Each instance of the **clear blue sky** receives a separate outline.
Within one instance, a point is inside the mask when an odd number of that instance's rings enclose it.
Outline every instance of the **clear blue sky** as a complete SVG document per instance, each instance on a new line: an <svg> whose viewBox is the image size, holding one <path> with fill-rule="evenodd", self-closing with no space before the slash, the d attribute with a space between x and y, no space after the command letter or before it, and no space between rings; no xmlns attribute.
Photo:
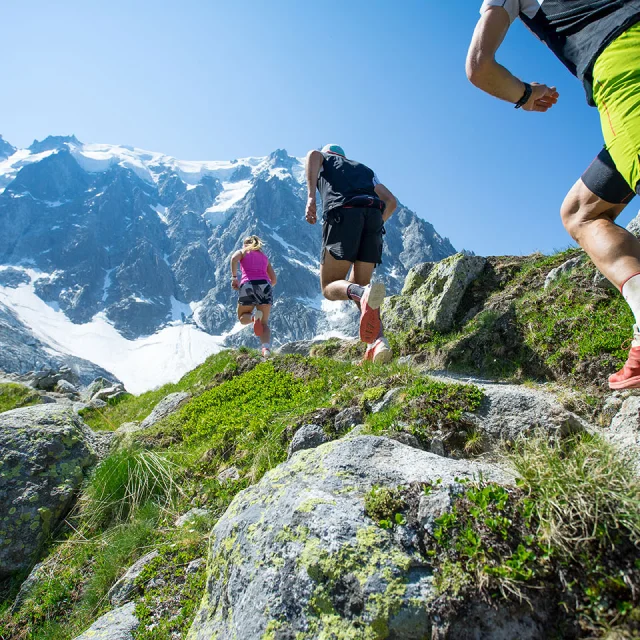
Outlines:
<svg viewBox="0 0 640 640"><path fill-rule="evenodd" d="M2 80L0 84L0 133L12 144L23 147L50 134L75 134L84 142L120 143L162 152L184 159L219 159L266 154L279 147L296 156L328 142L341 143L348 155L369 164L396 196L430 222L457 247L483 254L550 252L570 244L557 213L566 192L602 146L597 110L587 107L581 85L519 22L514 25L498 58L523 79L557 85L561 95L558 105L548 114L523 113L476 90L464 77L464 59L481 1L392 0L270 0L94 0L66 0L62 2L6 0L0 6L3 52ZM634 201L620 219L626 223L638 209Z"/></svg>

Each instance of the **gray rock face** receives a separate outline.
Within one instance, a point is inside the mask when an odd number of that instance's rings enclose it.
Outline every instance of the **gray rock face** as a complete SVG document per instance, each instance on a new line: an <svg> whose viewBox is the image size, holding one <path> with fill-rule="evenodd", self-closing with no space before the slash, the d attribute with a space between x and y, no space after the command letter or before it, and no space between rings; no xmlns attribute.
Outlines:
<svg viewBox="0 0 640 640"><path fill-rule="evenodd" d="M220 483L225 483L235 481L240 478L240 474L237 468L232 466L218 474L217 479Z"/></svg>
<svg viewBox="0 0 640 640"><path fill-rule="evenodd" d="M63 393L75 395L79 393L77 387L70 382L64 379L62 379L57 382L55 389L58 393Z"/></svg>
<svg viewBox="0 0 640 640"><path fill-rule="evenodd" d="M356 407L350 407L337 414L334 420L334 428L338 434L342 434L357 425L363 423L364 417L362 410Z"/></svg>
<svg viewBox="0 0 640 640"><path fill-rule="evenodd" d="M407 284L410 294L387 298L382 307L382 317L386 328L391 331L404 331L414 326L441 331L448 331L453 327L456 311L468 286L482 271L486 262L486 258L459 253L442 261L430 269L424 268L428 273L420 286L416 286L420 279L416 270Z"/></svg>
<svg viewBox="0 0 640 640"><path fill-rule="evenodd" d="M72 383L78 379L69 368L64 367L59 370L54 370L50 369L34 373L31 377L32 378L31 385L36 389L47 391L54 391L56 388L59 382L64 381Z"/></svg>
<svg viewBox="0 0 640 640"><path fill-rule="evenodd" d="M122 396L126 394L125 388L120 382L111 386L103 388L98 391L92 396L91 401L100 401L107 402L108 400L112 400Z"/></svg>
<svg viewBox="0 0 640 640"><path fill-rule="evenodd" d="M638 213L635 218L632 219L627 226L627 230L635 236L640 238L640 213Z"/></svg>
<svg viewBox="0 0 640 640"><path fill-rule="evenodd" d="M178 518L175 523L175 527L183 527L194 521L195 519L209 515L210 511L206 509L197 508L193 508Z"/></svg>
<svg viewBox="0 0 640 640"><path fill-rule="evenodd" d="M100 376L95 378L87 387L82 394L83 398L87 400L91 400L95 395L99 391L106 388L113 386L114 383L108 379L104 377Z"/></svg>
<svg viewBox="0 0 640 640"><path fill-rule="evenodd" d="M568 260L560 266L553 269L549 272L545 279L544 288L546 289L562 277L569 274L585 260L586 256L577 256Z"/></svg>
<svg viewBox="0 0 640 640"><path fill-rule="evenodd" d="M390 390L386 392L382 399L374 404L371 409L371 413L377 413L382 411L386 409L392 405L397 397L401 392L403 388L396 388Z"/></svg>
<svg viewBox="0 0 640 640"><path fill-rule="evenodd" d="M95 462L96 456L92 442L92 433L70 407L63 407L53 404L18 409L0 414L0 580L28 567L35 560L48 533L52 531L72 506L83 479L85 470Z"/></svg>
<svg viewBox="0 0 640 640"><path fill-rule="evenodd" d="M14 154L17 149L3 139L2 135L0 135L0 160L3 160Z"/></svg>
<svg viewBox="0 0 640 640"><path fill-rule="evenodd" d="M636 461L636 468L640 474L640 397L636 396L631 396L624 401L619 411L612 421L609 429L605 431L605 437L617 446L624 452L634 457Z"/></svg>
<svg viewBox="0 0 640 640"><path fill-rule="evenodd" d="M191 394L184 392L177 392L168 395L157 404L149 415L144 419L140 425L140 429L147 429L177 410L183 403L191 397Z"/></svg>
<svg viewBox="0 0 640 640"><path fill-rule="evenodd" d="M337 637L378 638L375 628L384 625L390 638L431 638L434 591L432 572L411 542L410 530L393 532L379 528L365 515L364 497L374 485L392 488L413 482L441 481L442 489L456 485L455 478L468 478L481 472L486 479L510 483L511 478L495 467L472 462L448 460L381 438L363 436L335 441L299 454L265 475L261 482L240 493L213 529L205 597L188 635L188 640L241 637L245 640L257 640L266 637L307 639ZM461 639L480 637L491 639L499 636L474 634L473 624ZM525 606L520 616L529 615Z"/></svg>
<svg viewBox="0 0 640 640"><path fill-rule="evenodd" d="M474 416L479 429L488 441L495 444L504 441L512 442L519 437L538 430L545 432L551 437L561 437L569 434L588 430L589 426L585 421L575 414L566 410L554 397L540 391L516 385L480 384L486 396L479 410Z"/></svg>
<svg viewBox="0 0 640 640"><path fill-rule="evenodd" d="M401 294L402 295L409 295L413 293L422 286L433 269L436 263L426 262L417 265L411 269L407 275Z"/></svg>
<svg viewBox="0 0 640 640"><path fill-rule="evenodd" d="M32 279L23 271L13 268L8 268L0 271L0 286L15 288L22 284L28 284Z"/></svg>
<svg viewBox="0 0 640 640"><path fill-rule="evenodd" d="M322 344L324 341L301 340L303 341L286 342L276 352L280 355L292 355L290 354L308 356L312 347Z"/></svg>
<svg viewBox="0 0 640 640"><path fill-rule="evenodd" d="M104 615L100 618L85 632L75 638L75 640L133 640L133 632L139 627L139 621L135 615L135 603L132 602L113 610Z"/></svg>
<svg viewBox="0 0 640 640"><path fill-rule="evenodd" d="M135 594L136 588L135 581L143 571L143 569L159 555L159 551L155 550L145 555L135 562L117 582L112 587L109 591L107 597L111 604L115 606L120 606L129 600Z"/></svg>
<svg viewBox="0 0 640 640"><path fill-rule="evenodd" d="M330 440L321 426L312 424L304 425L297 430L288 448L288 458L298 451L316 447Z"/></svg>

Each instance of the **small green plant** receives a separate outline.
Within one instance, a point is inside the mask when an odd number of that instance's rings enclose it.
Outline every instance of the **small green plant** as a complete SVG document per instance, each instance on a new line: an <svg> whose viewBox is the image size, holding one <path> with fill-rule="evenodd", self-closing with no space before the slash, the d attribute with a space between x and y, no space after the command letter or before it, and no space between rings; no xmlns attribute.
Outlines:
<svg viewBox="0 0 640 640"><path fill-rule="evenodd" d="M406 523L406 519L402 513L406 508L406 504L398 489L391 489L383 487L374 486L371 490L365 497L365 511L369 517L373 519L381 528L390 529L397 525L402 525Z"/></svg>
<svg viewBox="0 0 640 640"><path fill-rule="evenodd" d="M478 455L484 451L484 442L485 440L484 435L479 429L472 428L468 433L464 445L464 452L471 456Z"/></svg>

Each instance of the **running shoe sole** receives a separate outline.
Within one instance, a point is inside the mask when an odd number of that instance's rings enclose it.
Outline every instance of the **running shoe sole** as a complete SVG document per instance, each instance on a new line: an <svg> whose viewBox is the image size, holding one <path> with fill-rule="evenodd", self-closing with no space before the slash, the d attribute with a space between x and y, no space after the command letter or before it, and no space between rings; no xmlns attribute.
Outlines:
<svg viewBox="0 0 640 640"><path fill-rule="evenodd" d="M613 390L632 389L640 388L640 376L636 376L617 382L613 382L609 381L609 388Z"/></svg>
<svg viewBox="0 0 640 640"><path fill-rule="evenodd" d="M386 291L383 283L377 282L367 289L361 301L362 313L359 328L359 336L362 341L369 344L374 342L378 336L380 332L381 323L378 310L384 300Z"/></svg>

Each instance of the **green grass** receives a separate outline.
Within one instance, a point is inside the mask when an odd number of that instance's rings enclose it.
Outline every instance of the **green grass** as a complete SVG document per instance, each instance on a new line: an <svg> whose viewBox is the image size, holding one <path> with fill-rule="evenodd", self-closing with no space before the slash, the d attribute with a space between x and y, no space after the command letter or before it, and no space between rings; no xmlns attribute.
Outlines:
<svg viewBox="0 0 640 640"><path fill-rule="evenodd" d="M567 376L575 375L585 362L593 362L612 370L622 366L627 356L627 349L623 348L631 336L631 328L634 322L633 316L623 297L613 290L597 290L592 287L577 286L565 277L546 290L531 292L522 297L518 304L520 321L525 328L525 343L539 354L551 369ZM592 278L594 271L585 266L583 272Z"/></svg>
<svg viewBox="0 0 640 640"><path fill-rule="evenodd" d="M487 599L533 600L540 592L554 597L559 619L565 622L561 633L599 639L612 630L625 634L616 637L637 637L640 630L640 594L635 587L640 581L640 483L633 469L633 462L596 437L583 436L555 444L536 438L523 441L510 456L520 476L516 487L511 488L483 482L468 483L455 499L452 509L437 519L433 535L423 537L427 555L435 569L436 584L442 597L455 608L460 602L479 597Z"/></svg>
<svg viewBox="0 0 640 640"><path fill-rule="evenodd" d="M381 412L367 416L366 423L368 432L380 435L403 428L410 431L414 435L425 445L429 444L434 431L460 431L465 433L462 443L451 438L451 446L463 448L470 440L478 444L474 429L465 422L464 413L473 412L480 408L484 395L481 389L473 385L441 382L425 376L419 377L413 376L411 381L397 399L396 403Z"/></svg>
<svg viewBox="0 0 640 640"><path fill-rule="evenodd" d="M569 249L550 256L534 256L525 260L512 277L498 288L489 291L482 311L466 323L444 334L414 327L389 337L395 352L401 354L416 353L433 367L465 372L478 371L485 375L504 379L523 380L530 377L540 380L554 380L582 386L601 385L611 373L621 367L625 360L634 319L628 307L618 292L610 288L600 289L593 285L595 267L586 259L570 272L545 289L543 285L547 274L570 258L582 255L578 249Z"/></svg>
<svg viewBox="0 0 640 640"><path fill-rule="evenodd" d="M117 451L105 459L95 470L79 502L80 521L91 529L103 528L110 524L123 522L137 514L141 506L148 503L152 500L164 507L169 507L179 492L178 478L180 469L163 454L134 447Z"/></svg>
<svg viewBox="0 0 640 640"><path fill-rule="evenodd" d="M226 371L231 372L237 369L236 352L227 350L211 356L201 365L187 374L177 383L166 384L158 389L146 392L138 396L126 395L112 402L106 407L102 409L87 409L81 412L82 419L93 429L113 431L126 422L141 421L149 415L157 403L171 393L182 391L197 393L203 391L207 385L212 383L216 377Z"/></svg>
<svg viewBox="0 0 640 640"><path fill-rule="evenodd" d="M0 383L0 413L22 407L38 404L40 401L39 395L30 388L16 383Z"/></svg>
<svg viewBox="0 0 640 640"><path fill-rule="evenodd" d="M0 612L0 637L15 640L69 640L87 629L95 619L111 608L106 598L108 591L129 565L146 553L157 539L157 527L161 520L157 505L150 503L142 506L130 521L113 527L95 536L88 538L80 534L75 534L60 544L47 559L44 571L20 609L12 616L8 611Z"/></svg>
<svg viewBox="0 0 640 640"><path fill-rule="evenodd" d="M633 457L590 435L575 439L571 439L553 446L541 438L523 440L510 456L520 478L519 483L530 495L535 496L535 512L539 525L539 535L552 546L571 556L583 545L594 543L606 547L614 546L621 535L627 537L632 544L640 548L640 483L635 473Z"/></svg>

